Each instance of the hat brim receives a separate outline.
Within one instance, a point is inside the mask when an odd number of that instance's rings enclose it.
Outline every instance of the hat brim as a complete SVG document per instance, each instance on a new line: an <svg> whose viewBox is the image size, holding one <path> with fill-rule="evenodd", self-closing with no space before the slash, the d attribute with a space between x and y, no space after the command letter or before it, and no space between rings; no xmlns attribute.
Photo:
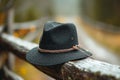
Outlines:
<svg viewBox="0 0 120 80"><path fill-rule="evenodd" d="M35 65L46 66L48 66L60 64L70 61L70 60L83 59L87 57L93 55L91 53L83 49L77 50L72 51L64 53L43 53L38 51L38 47L36 47L34 48L27 53L26 55L26 59L31 63Z"/></svg>

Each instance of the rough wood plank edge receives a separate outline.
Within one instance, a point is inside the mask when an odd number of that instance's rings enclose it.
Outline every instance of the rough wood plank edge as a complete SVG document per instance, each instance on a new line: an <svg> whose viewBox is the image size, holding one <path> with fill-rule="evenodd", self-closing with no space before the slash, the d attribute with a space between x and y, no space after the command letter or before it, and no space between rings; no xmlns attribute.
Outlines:
<svg viewBox="0 0 120 80"><path fill-rule="evenodd" d="M120 80L120 66L114 65L107 63L99 61L93 59L87 58L87 59L75 61L71 61L67 63L65 63L62 67L62 71L61 69L61 65L52 66L48 67L38 66L31 64L41 71L52 77L56 79L62 80L62 75L64 80ZM31 49L39 45L33 43L22 40L18 38L16 38L10 35L5 34L1 34L0 37L0 42L2 43L1 45L3 48L4 50L6 47L6 50L12 51L15 55L26 61L25 57L27 52Z"/></svg>
<svg viewBox="0 0 120 80"><path fill-rule="evenodd" d="M104 62L99 61L89 58L79 61L73 61L69 62L64 65L63 64L62 71L62 72L64 80L120 80L120 66L114 65Z"/></svg>

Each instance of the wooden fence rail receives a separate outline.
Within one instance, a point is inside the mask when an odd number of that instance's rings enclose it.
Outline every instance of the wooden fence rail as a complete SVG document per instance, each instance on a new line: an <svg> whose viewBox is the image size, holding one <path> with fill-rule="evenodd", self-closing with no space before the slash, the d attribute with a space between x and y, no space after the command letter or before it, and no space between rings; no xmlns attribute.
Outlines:
<svg viewBox="0 0 120 80"><path fill-rule="evenodd" d="M32 65L36 67L37 69L54 78L58 80L120 80L120 66L114 65L104 62L99 61L89 58L86 59L74 61L70 61L64 64L58 65L47 67L39 66L31 64ZM15 38L14 36L3 33L1 34L0 35L0 46L1 50L5 51L9 51L11 52L20 58L26 61L26 58L25 57L27 52L31 49L39 45L37 45L37 44L25 41L18 38Z"/></svg>

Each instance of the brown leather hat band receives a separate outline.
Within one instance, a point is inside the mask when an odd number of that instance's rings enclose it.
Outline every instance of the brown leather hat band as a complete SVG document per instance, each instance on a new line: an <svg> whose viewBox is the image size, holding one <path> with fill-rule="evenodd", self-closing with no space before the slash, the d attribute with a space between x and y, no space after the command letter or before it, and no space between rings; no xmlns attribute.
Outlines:
<svg viewBox="0 0 120 80"><path fill-rule="evenodd" d="M71 48L67 49L55 50L50 50L38 48L38 49L40 52L51 53L60 53L69 52L75 50L79 50L79 45L76 45Z"/></svg>

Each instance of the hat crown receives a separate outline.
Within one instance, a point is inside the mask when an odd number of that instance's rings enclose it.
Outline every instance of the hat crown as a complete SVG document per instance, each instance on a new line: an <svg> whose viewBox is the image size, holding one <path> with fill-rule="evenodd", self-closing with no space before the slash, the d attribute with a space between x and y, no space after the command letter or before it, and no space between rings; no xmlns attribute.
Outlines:
<svg viewBox="0 0 120 80"><path fill-rule="evenodd" d="M36 47L29 51L26 55L26 59L31 63L35 65L46 66L48 66L60 64L67 62L71 60L83 59L87 57L92 55L91 53L81 48L80 50L76 50L73 48L71 47L76 47L73 45L78 45L78 41L76 29L74 24L69 23L65 24L63 24L55 22L47 22L44 26L44 28L42 36L40 40L39 47L40 48Z"/></svg>
<svg viewBox="0 0 120 80"><path fill-rule="evenodd" d="M73 45L77 45L78 43L77 32L74 24L70 23L65 24L54 22L47 22L44 26L44 28L42 36L40 40L39 47L39 48L51 50L55 50L66 49L71 48Z"/></svg>

